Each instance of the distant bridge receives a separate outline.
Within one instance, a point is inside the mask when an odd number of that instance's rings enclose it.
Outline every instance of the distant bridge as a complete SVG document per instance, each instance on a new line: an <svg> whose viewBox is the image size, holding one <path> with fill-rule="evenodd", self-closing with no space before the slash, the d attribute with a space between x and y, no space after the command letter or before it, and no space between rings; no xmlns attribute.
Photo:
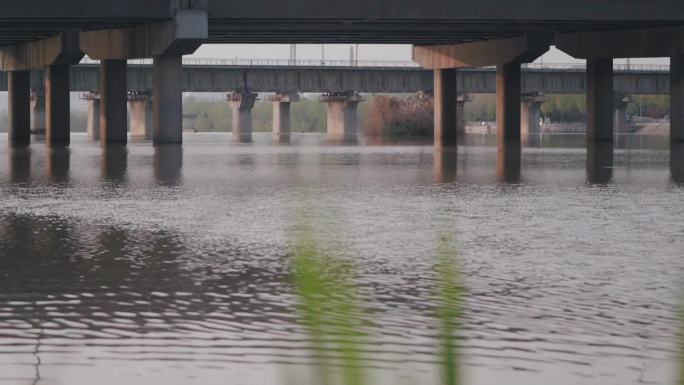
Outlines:
<svg viewBox="0 0 684 385"><path fill-rule="evenodd" d="M416 63L408 61L293 60L267 59L260 60L246 59L185 59L183 63L182 86L184 92L223 92L247 90L253 92L331 92L354 91L365 93L410 93L433 90L433 71L420 68ZM586 78L584 65L556 64L548 65L530 64L522 68L522 90L527 93L541 92L547 94L584 94ZM615 91L627 95L667 95L670 90L669 66L651 65L615 65ZM495 67L475 69L464 69L458 72L459 93L496 93ZM71 67L71 91L82 92L99 90L99 63L92 61L85 61L81 64ZM128 91L145 91L153 89L151 61L129 61L128 72ZM43 89L45 80L41 73L33 73L31 81L32 89ZM7 91L7 79L4 73L0 75L0 90Z"/></svg>

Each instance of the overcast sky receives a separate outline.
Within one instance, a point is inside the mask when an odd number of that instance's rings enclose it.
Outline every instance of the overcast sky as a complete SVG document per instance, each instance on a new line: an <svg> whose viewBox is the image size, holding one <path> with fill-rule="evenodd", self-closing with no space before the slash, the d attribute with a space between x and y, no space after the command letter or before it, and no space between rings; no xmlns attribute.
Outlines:
<svg viewBox="0 0 684 385"><path fill-rule="evenodd" d="M290 55L290 45L257 44L247 45L211 45L205 44L191 57L202 58L230 58L253 59L288 59ZM397 60L402 61L411 60L411 45L359 45L359 60ZM345 44L335 45L327 43L324 47L325 60L350 60L350 50L354 45ZM320 45L301 44L296 47L298 59L321 59L323 53ZM550 51L537 60L547 63L572 63L581 62L552 47ZM667 64L669 59L631 59L633 64ZM615 60L620 63L625 60Z"/></svg>

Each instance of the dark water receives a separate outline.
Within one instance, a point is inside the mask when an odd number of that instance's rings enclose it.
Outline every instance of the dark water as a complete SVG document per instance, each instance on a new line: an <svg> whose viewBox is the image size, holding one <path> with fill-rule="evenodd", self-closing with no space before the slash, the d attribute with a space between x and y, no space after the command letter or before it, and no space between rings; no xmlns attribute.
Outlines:
<svg viewBox="0 0 684 385"><path fill-rule="evenodd" d="M449 233L458 240L468 294L464 347L466 384L673 384L677 373L677 321L684 242L683 156L670 154L659 139L631 137L610 157L597 150L588 155L575 137L555 137L544 140L549 147L524 149L520 163L513 152L500 154L481 136L455 154L425 145L320 146L316 136L295 136L292 146L270 145L269 136L258 136L255 144L233 145L230 135L187 134L184 146L156 147L146 143L104 149L75 134L70 149L48 149L39 144L15 150L0 142L0 384L307 384L309 355L294 309L295 300L287 274L292 225L301 211L316 216L315 230L331 251L356 263L375 332L364 356L376 384L437 384L433 287L435 252L440 234Z"/></svg>

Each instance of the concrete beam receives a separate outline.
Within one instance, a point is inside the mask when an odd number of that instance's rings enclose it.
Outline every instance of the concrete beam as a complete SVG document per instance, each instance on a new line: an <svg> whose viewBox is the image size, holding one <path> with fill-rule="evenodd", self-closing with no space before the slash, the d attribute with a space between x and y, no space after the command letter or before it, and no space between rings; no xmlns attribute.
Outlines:
<svg viewBox="0 0 684 385"><path fill-rule="evenodd" d="M671 76L670 115L671 124L670 133L670 141L673 143L684 143L684 55L678 55L671 58Z"/></svg>
<svg viewBox="0 0 684 385"><path fill-rule="evenodd" d="M0 48L0 71L13 71L42 70L49 66L66 66L79 63L85 54L80 50L79 35L79 31L65 31L55 37L31 42L19 45Z"/></svg>
<svg viewBox="0 0 684 385"><path fill-rule="evenodd" d="M423 68L435 69L481 67L513 62L525 63L533 61L547 51L551 45L547 35L528 34L517 37L449 45L413 46L413 60L419 63Z"/></svg>
<svg viewBox="0 0 684 385"><path fill-rule="evenodd" d="M208 37L208 20L206 8L202 9L179 9L172 20L129 28L89 31L81 33L81 49L91 58L100 60L111 59L121 60L139 58L147 58L166 55L177 55L192 54Z"/></svg>
<svg viewBox="0 0 684 385"><path fill-rule="evenodd" d="M656 28L629 30L568 33L556 34L556 47L575 58L629 58L652 57L668 57L684 54L684 27L660 27Z"/></svg>
<svg viewBox="0 0 684 385"><path fill-rule="evenodd" d="M83 95L82 99L86 100L88 105L87 126L87 133L90 140L96 141L100 141L100 97L99 93L95 92L90 92L90 93Z"/></svg>
<svg viewBox="0 0 684 385"><path fill-rule="evenodd" d="M498 65L496 77L497 84L496 105L497 135L497 140L499 144L507 142L519 142L521 137L521 131L520 127L521 119L521 112L520 108L521 102L521 71L519 63L515 62Z"/></svg>
<svg viewBox="0 0 684 385"><path fill-rule="evenodd" d="M459 118L457 104L458 95L457 80L457 69L434 69L434 143L435 147L455 144L458 139L458 122Z"/></svg>
<svg viewBox="0 0 684 385"><path fill-rule="evenodd" d="M154 101L153 108L153 122L154 126L153 135L153 139L155 143L182 143L182 56L158 56L154 58L153 81L153 97Z"/></svg>
<svg viewBox="0 0 684 385"><path fill-rule="evenodd" d="M300 97L298 93L292 93L289 92L285 93L278 93L268 99L272 102L273 108L273 132L274 140L279 143L289 143L291 130L290 127L291 120L290 115L290 111L291 103L299 101Z"/></svg>
<svg viewBox="0 0 684 385"><path fill-rule="evenodd" d="M100 113L100 140L102 144L117 143L127 143L127 81L126 60L104 60L101 62L100 75L100 96L101 100Z"/></svg>
<svg viewBox="0 0 684 385"><path fill-rule="evenodd" d="M342 93L332 93L324 94L320 97L320 101L327 103L327 131L328 139L332 142L343 142L348 143L355 142L357 138L359 121L357 112L359 103L363 100L359 94L352 92L344 92Z"/></svg>
<svg viewBox="0 0 684 385"><path fill-rule="evenodd" d="M130 121L131 137L135 139L144 140L151 140L153 137L153 103L151 95L147 93L131 93L128 97L129 108L130 112Z"/></svg>
<svg viewBox="0 0 684 385"><path fill-rule="evenodd" d="M613 100L614 96L613 85L613 63L612 59L602 59L591 59L587 60L587 138L588 142L599 141L604 141L608 142L613 140L613 113L614 109Z"/></svg>
<svg viewBox="0 0 684 385"><path fill-rule="evenodd" d="M46 141L48 145L68 145L70 141L70 109L69 66L50 66L46 68L45 77L46 107Z"/></svg>
<svg viewBox="0 0 684 385"><path fill-rule="evenodd" d="M16 71L8 73L8 109L9 131L9 140L13 145L28 144L30 141L30 71Z"/></svg>
<svg viewBox="0 0 684 385"><path fill-rule="evenodd" d="M227 95L226 98L232 110L232 131L234 140L240 143L248 143L252 141L252 133L253 129L252 124L252 117L251 112L257 99L258 94L249 92L232 92Z"/></svg>

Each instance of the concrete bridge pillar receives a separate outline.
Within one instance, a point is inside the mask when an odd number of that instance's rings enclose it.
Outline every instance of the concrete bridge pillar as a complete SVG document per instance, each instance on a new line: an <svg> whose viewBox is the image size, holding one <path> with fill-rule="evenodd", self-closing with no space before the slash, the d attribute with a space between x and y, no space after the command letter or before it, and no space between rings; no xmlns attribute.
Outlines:
<svg viewBox="0 0 684 385"><path fill-rule="evenodd" d="M151 95L146 92L131 92L128 96L128 102L130 113L130 123L131 137L140 140L153 140L153 103Z"/></svg>
<svg viewBox="0 0 684 385"><path fill-rule="evenodd" d="M320 100L327 103L327 130L328 140L335 141L351 142L357 140L358 128L358 104L363 101L360 95L354 92L344 92L340 93L328 93L321 96Z"/></svg>
<svg viewBox="0 0 684 385"><path fill-rule="evenodd" d="M456 113L457 117L457 136L461 138L466 135L466 126L465 111L465 107L467 102L472 101L471 95L467 94L462 94L458 96L457 101L456 107L457 111Z"/></svg>
<svg viewBox="0 0 684 385"><path fill-rule="evenodd" d="M273 132L274 140L280 143L289 143L291 130L290 127L291 120L290 115L291 102L296 102L300 100L299 94L288 92L286 93L278 93L270 98L273 105Z"/></svg>
<svg viewBox="0 0 684 385"><path fill-rule="evenodd" d="M53 66L48 66L45 72L46 114L46 143L49 145L68 145L70 141L70 85L69 66L55 65Z"/></svg>
<svg viewBox="0 0 684 385"><path fill-rule="evenodd" d="M87 127L87 133L90 140L96 141L100 141L100 96L98 92L92 92L83 95L82 98L86 100L88 104Z"/></svg>
<svg viewBox="0 0 684 385"><path fill-rule="evenodd" d="M42 88L39 90L32 90L31 95L31 131L34 133L44 133L46 128L46 114L45 107L46 109L45 92Z"/></svg>
<svg viewBox="0 0 684 385"><path fill-rule="evenodd" d="M541 115L541 106L546 100L545 96L541 93L522 94L521 109L521 122L520 120L522 138L525 143L529 145L538 145L540 141L541 127L540 121Z"/></svg>
<svg viewBox="0 0 684 385"><path fill-rule="evenodd" d="M628 105L632 102L632 97L628 95L623 97L619 96L614 98L614 106L615 110L614 127L615 132L619 134L630 133L630 126L628 121L627 110Z"/></svg>
<svg viewBox="0 0 684 385"><path fill-rule="evenodd" d="M670 75L671 79L670 112L670 122L671 126L670 131L670 141L673 143L679 143L684 142L684 55L679 55L671 57L671 62Z"/></svg>
<svg viewBox="0 0 684 385"><path fill-rule="evenodd" d="M154 57L153 72L153 97L154 101L153 108L153 123L154 125L153 136L154 143L182 143L182 57L178 55L169 56L163 55Z"/></svg>
<svg viewBox="0 0 684 385"><path fill-rule="evenodd" d="M8 73L8 102L9 140L13 145L26 144L30 143L30 113L31 109L30 80L30 71L13 71Z"/></svg>
<svg viewBox="0 0 684 385"><path fill-rule="evenodd" d="M257 99L258 94L249 92L234 92L227 94L226 99L232 109L232 129L234 140L241 143L248 143L252 141L252 117L251 112Z"/></svg>
<svg viewBox="0 0 684 385"><path fill-rule="evenodd" d="M496 80L496 108L497 130L497 140L499 144L507 142L519 142L521 137L521 131L520 127L521 117L521 72L520 63L516 62L510 62L497 65Z"/></svg>
<svg viewBox="0 0 684 385"><path fill-rule="evenodd" d="M613 141L613 92L613 60L609 58L600 58L596 59L587 59L586 87L587 93L587 141Z"/></svg>
<svg viewBox="0 0 684 385"><path fill-rule="evenodd" d="M127 143L127 69L125 60L101 60L100 75L100 140L102 144L115 143Z"/></svg>
<svg viewBox="0 0 684 385"><path fill-rule="evenodd" d="M457 69L452 68L448 69L434 69L434 145L438 147L457 143L459 133L459 118L461 115L458 107Z"/></svg>

